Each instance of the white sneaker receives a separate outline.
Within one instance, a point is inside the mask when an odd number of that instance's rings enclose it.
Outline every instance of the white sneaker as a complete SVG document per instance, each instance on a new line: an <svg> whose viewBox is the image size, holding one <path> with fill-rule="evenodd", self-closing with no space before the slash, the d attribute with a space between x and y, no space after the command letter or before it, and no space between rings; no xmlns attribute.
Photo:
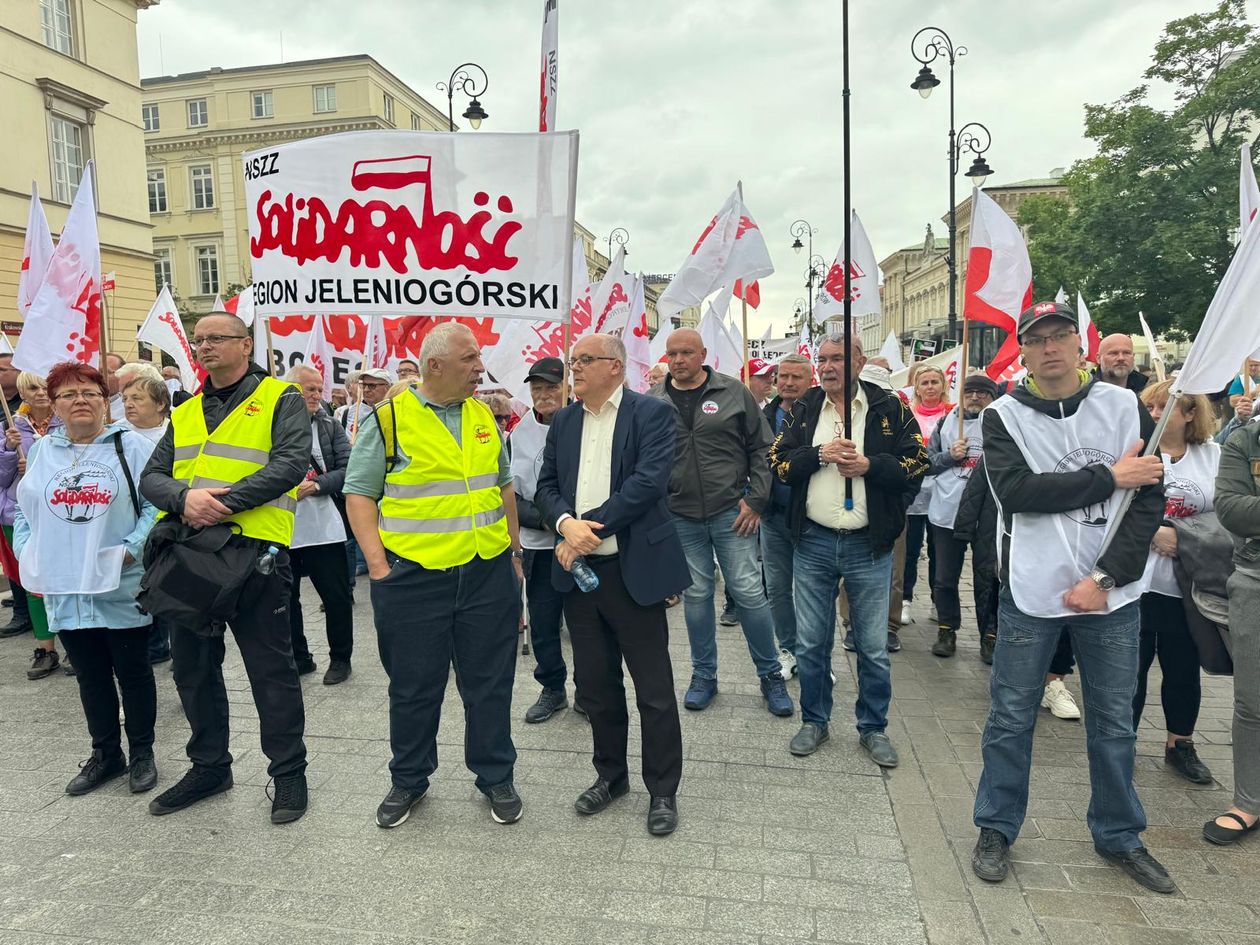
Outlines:
<svg viewBox="0 0 1260 945"><path fill-rule="evenodd" d="M909 625L911 622L910 608L911 602L907 600L903 602L900 615L900 623L903 627Z"/></svg>
<svg viewBox="0 0 1260 945"><path fill-rule="evenodd" d="M782 676L786 679L796 676L798 672L797 662L795 656L785 648L780 649L780 659Z"/></svg>
<svg viewBox="0 0 1260 945"><path fill-rule="evenodd" d="M1077 720L1081 719L1081 713L1071 693L1064 684L1062 680L1053 680L1046 686L1041 704L1043 708L1048 708L1055 717L1066 720Z"/></svg>

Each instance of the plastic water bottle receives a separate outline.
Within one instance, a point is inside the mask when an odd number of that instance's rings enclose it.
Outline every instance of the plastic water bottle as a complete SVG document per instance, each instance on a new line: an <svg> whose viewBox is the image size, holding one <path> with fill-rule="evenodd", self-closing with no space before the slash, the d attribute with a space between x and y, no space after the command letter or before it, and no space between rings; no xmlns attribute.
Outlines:
<svg viewBox="0 0 1260 945"><path fill-rule="evenodd" d="M264 575L269 575L275 572L276 562L279 551L277 546L271 545L258 559L256 563L257 570Z"/></svg>
<svg viewBox="0 0 1260 945"><path fill-rule="evenodd" d="M570 572L577 586L582 592L589 593L599 588L600 581L597 575L583 556L579 556L572 563Z"/></svg>

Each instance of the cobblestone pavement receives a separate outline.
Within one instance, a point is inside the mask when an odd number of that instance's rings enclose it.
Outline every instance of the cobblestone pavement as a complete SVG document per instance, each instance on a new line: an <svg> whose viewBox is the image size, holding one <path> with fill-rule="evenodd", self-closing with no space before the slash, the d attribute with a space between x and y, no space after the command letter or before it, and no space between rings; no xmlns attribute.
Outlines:
<svg viewBox="0 0 1260 945"><path fill-rule="evenodd" d="M956 658L940 661L927 652L934 635L921 600L894 664L893 736L903 764L886 775L865 759L852 728L853 657L836 651L837 701L832 740L811 759L794 759L785 748L800 721L767 714L738 628L720 631L720 696L704 713L684 713L685 768L678 833L662 840L645 834L646 795L635 777L632 794L595 818L578 818L571 802L592 781L588 725L570 710L542 725L514 724L525 819L510 828L494 825L462 762L462 715L452 680L441 734L440 767L428 797L406 825L386 832L373 825L374 808L388 788L387 695L361 584L354 674L344 686L323 687L318 674L304 678L312 808L296 825L270 826L257 719L238 654L231 644L226 669L232 707L235 789L187 811L157 820L120 780L84 798L67 798L62 789L90 750L73 680L59 675L32 684L25 679L32 638L0 641L0 943L470 943L783 945L811 941L880 945L1001 943L1234 945L1260 941L1260 840L1232 851L1211 848L1199 837L1203 820L1228 805L1230 681L1208 680L1198 738L1201 754L1222 783L1200 789L1164 770L1156 680L1140 734L1137 782L1151 825L1146 841L1181 886L1178 898L1148 894L1096 858L1084 823L1089 790L1081 724L1040 716L1028 823L1014 852L1015 874L1000 886L985 886L970 873L971 804L980 769L980 735L987 707L988 668L979 661L975 632L965 628ZM167 667L159 667L158 753L161 790L183 773L186 729ZM670 610L675 673L681 694L690 672L681 608ZM519 660L513 714L518 721L537 694L530 656ZM322 628L314 597L307 593L308 624ZM322 674L327 647L315 646Z"/></svg>

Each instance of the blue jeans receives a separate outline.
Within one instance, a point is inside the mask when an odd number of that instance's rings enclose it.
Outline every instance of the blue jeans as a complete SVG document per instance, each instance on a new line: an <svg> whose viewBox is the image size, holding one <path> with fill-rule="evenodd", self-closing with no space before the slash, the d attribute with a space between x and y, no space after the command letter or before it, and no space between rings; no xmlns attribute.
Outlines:
<svg viewBox="0 0 1260 945"><path fill-rule="evenodd" d="M780 647L795 655L797 647L796 615L793 593L793 558L794 550L791 538L787 509L770 508L762 518L760 530L761 551L765 580L774 626Z"/></svg>
<svg viewBox="0 0 1260 945"><path fill-rule="evenodd" d="M737 505L704 521L695 521L676 516L675 523L686 557L692 580L691 586L682 593L693 666L693 674L704 679L717 679L716 617L714 607L715 573L714 560L715 554L728 589L735 602L749 650L759 676L780 672L770 607L765 594L757 558L758 539L756 535L742 536L731 529L740 509Z"/></svg>
<svg viewBox="0 0 1260 945"><path fill-rule="evenodd" d="M884 732L892 691L890 660L887 651L887 624L893 552L873 554L868 531L844 534L806 521L794 553L794 588L798 618L796 655L800 682L800 702L803 721L821 725L829 723L832 707L831 660L834 644L839 581L844 580L857 653L858 695L855 710L858 733Z"/></svg>
<svg viewBox="0 0 1260 945"><path fill-rule="evenodd" d="M978 827L996 829L1014 843L1026 815L1034 733L1047 673L1065 623L1070 631L1081 677L1091 789L1087 820L1096 848L1109 852L1125 852L1141 845L1140 835L1147 825L1144 812L1133 786L1135 739L1132 704L1139 663L1139 607L1136 601L1110 614L1083 614L1066 618L1038 618L1022 613L1005 591L999 601L998 639L991 676L991 706L982 740L983 770L976 797L973 820Z"/></svg>

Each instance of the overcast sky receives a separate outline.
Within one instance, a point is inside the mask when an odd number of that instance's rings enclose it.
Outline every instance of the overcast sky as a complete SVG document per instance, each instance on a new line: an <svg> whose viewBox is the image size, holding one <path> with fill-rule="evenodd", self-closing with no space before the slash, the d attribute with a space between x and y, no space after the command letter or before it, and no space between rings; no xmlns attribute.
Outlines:
<svg viewBox="0 0 1260 945"><path fill-rule="evenodd" d="M581 130L577 219L602 238L616 225L630 231L628 269L672 273L739 178L747 205L764 232L778 272L763 281L763 306L749 321L754 338L771 322L779 336L788 326L793 301L804 294L804 256L791 253L789 226L803 216L818 228L813 248L831 261L843 236L841 0L561 0L558 126ZM1109 103L1140 83L1156 40L1168 20L1209 9L1214 0L1061 0L1052 4L966 0L930 2L856 0L851 6L852 194L879 258L921 240L929 220L938 236L946 235L948 99L944 83L926 102L908 87L920 65L910 56L910 38L922 26L940 26L970 51L957 65L957 122L982 121L993 132L991 184L1043 176L1093 152L1082 135L1084 103ZM536 130L542 0L355 0L165 0L139 15L141 76L279 62L311 58L368 53L443 110L446 102L433 86L461 62L476 60L490 75L484 130ZM959 176L959 200L967 193L967 179ZM1249 11L1255 22L1260 0L1250 0Z"/></svg>

